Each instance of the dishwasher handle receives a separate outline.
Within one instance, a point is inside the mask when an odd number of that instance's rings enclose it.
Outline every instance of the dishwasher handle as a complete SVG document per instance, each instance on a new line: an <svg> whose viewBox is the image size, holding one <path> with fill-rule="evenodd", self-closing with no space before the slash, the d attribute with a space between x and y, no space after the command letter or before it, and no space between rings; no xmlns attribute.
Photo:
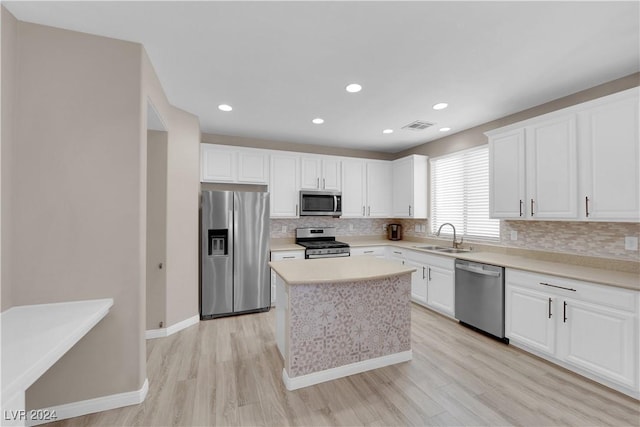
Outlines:
<svg viewBox="0 0 640 427"><path fill-rule="evenodd" d="M501 276L501 272L482 269L482 268L473 267L465 264L460 264L456 263L455 266L456 269L462 270L477 274L486 276L499 277Z"/></svg>

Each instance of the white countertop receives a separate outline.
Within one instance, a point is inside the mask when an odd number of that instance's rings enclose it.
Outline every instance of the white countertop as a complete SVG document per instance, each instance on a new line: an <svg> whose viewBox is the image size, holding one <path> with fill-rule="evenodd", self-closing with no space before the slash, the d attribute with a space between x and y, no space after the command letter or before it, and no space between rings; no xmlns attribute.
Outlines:
<svg viewBox="0 0 640 427"><path fill-rule="evenodd" d="M0 314L2 354L2 398L4 402L14 395L27 389L106 315L113 304L113 298L49 304L19 306L13 307Z"/></svg>
<svg viewBox="0 0 640 427"><path fill-rule="evenodd" d="M399 263L368 256L355 257L321 258L322 259L272 261L268 264L289 285L316 283L330 283L349 282L379 279L412 272L416 269Z"/></svg>
<svg viewBox="0 0 640 427"><path fill-rule="evenodd" d="M526 256L514 255L480 250L463 253L451 254L417 248L416 246L423 246L428 244L412 241L392 241L381 238L377 239L340 236L338 240L346 242L352 247L381 246L390 246L447 257L467 260L533 272L617 287L640 291L640 275L632 273L603 268L594 268L588 266L534 259ZM302 246L291 243L282 243L271 248L272 251L283 250L305 250Z"/></svg>

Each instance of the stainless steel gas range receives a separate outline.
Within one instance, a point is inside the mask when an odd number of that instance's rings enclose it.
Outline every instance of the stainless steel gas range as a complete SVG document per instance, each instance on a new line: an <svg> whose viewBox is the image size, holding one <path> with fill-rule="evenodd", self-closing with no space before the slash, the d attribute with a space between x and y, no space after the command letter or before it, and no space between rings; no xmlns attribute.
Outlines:
<svg viewBox="0 0 640 427"><path fill-rule="evenodd" d="M336 257L346 257L350 256L350 248L347 243L336 241L336 227L306 227L296 229L296 244L300 245L305 247L305 259L310 259Z"/></svg>

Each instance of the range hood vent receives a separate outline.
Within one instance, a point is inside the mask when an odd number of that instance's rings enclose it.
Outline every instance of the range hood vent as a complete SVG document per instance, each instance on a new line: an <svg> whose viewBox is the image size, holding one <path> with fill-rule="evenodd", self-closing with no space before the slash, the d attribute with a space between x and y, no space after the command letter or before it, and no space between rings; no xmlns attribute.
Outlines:
<svg viewBox="0 0 640 427"><path fill-rule="evenodd" d="M423 130L434 125L434 123L427 122L425 121L417 120L415 121L410 123L402 127L402 129L417 131Z"/></svg>

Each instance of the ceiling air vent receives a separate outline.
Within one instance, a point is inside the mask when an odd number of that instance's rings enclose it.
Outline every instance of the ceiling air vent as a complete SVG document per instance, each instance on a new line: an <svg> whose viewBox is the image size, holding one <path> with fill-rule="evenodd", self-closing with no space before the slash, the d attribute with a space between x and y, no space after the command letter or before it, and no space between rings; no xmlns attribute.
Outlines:
<svg viewBox="0 0 640 427"><path fill-rule="evenodd" d="M423 130L434 125L434 123L427 122L425 121L417 120L413 122L406 125L401 128L410 130L417 131Z"/></svg>

